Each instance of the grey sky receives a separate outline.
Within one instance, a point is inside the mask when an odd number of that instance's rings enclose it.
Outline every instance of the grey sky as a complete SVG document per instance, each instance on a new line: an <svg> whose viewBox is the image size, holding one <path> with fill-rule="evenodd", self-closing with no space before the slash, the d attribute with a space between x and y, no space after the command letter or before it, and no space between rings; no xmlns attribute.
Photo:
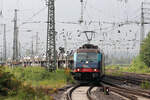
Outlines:
<svg viewBox="0 0 150 100"><path fill-rule="evenodd" d="M32 35L35 35L37 31L38 33L39 31L40 39L41 41L46 42L46 23L44 23L47 19L47 9L45 4L45 0L0 0L0 7L3 11L3 18L1 18L0 23L6 23L7 25L7 38L8 42L12 45L13 33L13 23L12 21L14 17L14 9L19 9L18 14L18 25L21 25L21 23L26 22L37 21L41 21L41 23L35 24L29 24L23 25L19 27L19 38L23 46L25 47L25 43L28 48L30 47L29 43L30 43ZM87 1L86 9L84 11L84 17L86 21L90 21L93 20L98 21L123 22L127 20L127 17L129 20L136 21L134 20L140 21L140 10L141 2L145 0L130 0L126 3L124 2L120 2L120 0L85 0L83 1ZM81 41L86 41L85 37L86 36L82 35L78 39L77 35L78 35L76 31L81 28L80 27L79 25L63 24L57 22L77 22L80 18L80 0L56 0L56 29L59 33L59 37L57 37L58 41L59 39L57 47L62 46L64 46L63 38L60 34L61 31L62 33L62 29L65 29L65 31L69 31L69 33L73 34L69 37L75 37L71 39L73 40L68 40L68 47L69 45L72 49L72 43L75 48L79 44L84 43ZM119 28L122 33L119 35L114 33L119 29L112 31L106 30L108 33L107 39L112 38L112 40L123 39L126 35L124 34L129 33L127 39L133 38L136 32L138 38L139 34L140 27L136 25L130 25ZM92 24L96 26L93 27L91 24L90 29L94 28L97 32L98 33L94 39L93 43L99 44L99 39L103 38L102 37L103 32L101 32L100 33L98 24ZM45 8L45 9L40 12L40 13L36 15L36 14L39 10ZM112 25L103 25L103 27L107 27L108 26L110 27ZM29 29L33 31L31 32L26 32L26 30L30 30ZM132 34L128 32L130 31L128 30L132 30ZM0 44L2 44L2 40L1 40L0 40ZM32 17L35 13L36 16ZM0 34L1 39L2 39L2 34L1 36ZM0 28L1 31L3 29L1 28Z"/></svg>

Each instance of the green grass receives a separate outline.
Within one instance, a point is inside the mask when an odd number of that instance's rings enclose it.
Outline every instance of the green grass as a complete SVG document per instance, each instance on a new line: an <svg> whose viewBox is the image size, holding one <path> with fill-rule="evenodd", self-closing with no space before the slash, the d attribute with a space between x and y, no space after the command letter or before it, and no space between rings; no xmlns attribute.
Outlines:
<svg viewBox="0 0 150 100"><path fill-rule="evenodd" d="M117 73L121 74L121 72L129 72L141 74L150 74L150 68L144 64L141 60L139 56L135 58L129 66L125 66L123 67L118 65L114 65L108 66L106 68L107 71L105 72L108 74L113 74L111 73L115 74L119 74ZM110 72L108 71L109 69L114 70L114 72Z"/></svg>
<svg viewBox="0 0 150 100"><path fill-rule="evenodd" d="M0 67L0 100L50 100L51 97L48 95L44 93L44 89L40 88L33 88L31 85L27 84L25 86L23 82L20 78L20 80L15 77L14 74L13 74L8 71L5 70L8 68Z"/></svg>
<svg viewBox="0 0 150 100"><path fill-rule="evenodd" d="M52 88L58 88L62 87L68 83L74 82L73 81L73 79L70 74L66 74L65 71L66 70L58 70L54 72L50 72L45 69L46 68L38 67L27 67L25 68L19 67L12 69L7 67L5 70L7 71L5 72L8 72L13 73L15 77L19 80L21 80L32 85L33 86L48 86Z"/></svg>
<svg viewBox="0 0 150 100"><path fill-rule="evenodd" d="M7 95L0 95L0 100L50 100L53 98L50 96L49 95L55 92L57 92L57 88L60 88L66 85L66 84L74 82L74 81L71 75L70 74L69 70L58 70L54 72L50 72L45 69L46 68L36 67L25 67L27 68L20 67L12 68L6 67L1 69L0 70L0 85L2 82L6 82L4 83L7 84L10 82L6 80L12 80L11 83L12 83L10 86L13 88L8 89L9 85L8 86L0 86Z"/></svg>
<svg viewBox="0 0 150 100"><path fill-rule="evenodd" d="M123 67L118 65L114 65L108 66L106 68L106 74L109 75L118 76L122 76L125 74L122 72L128 72L142 74L150 74L150 68L143 63L140 58L141 57L136 57L129 66L125 66ZM150 89L150 82L146 81L145 81L141 83L140 86L142 89Z"/></svg>

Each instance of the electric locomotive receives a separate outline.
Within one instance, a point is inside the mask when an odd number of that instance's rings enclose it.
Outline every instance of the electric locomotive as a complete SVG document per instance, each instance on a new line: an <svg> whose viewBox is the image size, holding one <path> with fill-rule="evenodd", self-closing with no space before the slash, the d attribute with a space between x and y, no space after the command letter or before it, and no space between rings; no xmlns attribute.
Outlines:
<svg viewBox="0 0 150 100"><path fill-rule="evenodd" d="M84 44L83 46L76 50L76 52L74 54L74 61L73 76L75 80L80 81L99 81L104 75L105 70L104 61L104 56L103 52L99 50L98 46L96 46L92 44Z"/></svg>

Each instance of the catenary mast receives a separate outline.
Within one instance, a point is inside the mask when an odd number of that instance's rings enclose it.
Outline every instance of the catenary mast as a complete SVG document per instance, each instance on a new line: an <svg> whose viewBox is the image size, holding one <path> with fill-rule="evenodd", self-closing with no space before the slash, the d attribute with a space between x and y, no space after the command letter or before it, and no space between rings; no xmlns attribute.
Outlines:
<svg viewBox="0 0 150 100"><path fill-rule="evenodd" d="M4 30L3 43L3 61L6 62L7 58L7 48L6 43L7 45L6 40L6 24L4 24Z"/></svg>
<svg viewBox="0 0 150 100"><path fill-rule="evenodd" d="M47 44L46 53L47 67L50 71L52 71L56 69L56 49L55 34L56 36L55 27L55 0L49 0L47 1L48 9L48 14L47 29Z"/></svg>
<svg viewBox="0 0 150 100"><path fill-rule="evenodd" d="M19 55L18 50L18 33L17 20L17 9L15 9L15 13L14 22L14 33L13 46L13 61L18 61L18 53Z"/></svg>

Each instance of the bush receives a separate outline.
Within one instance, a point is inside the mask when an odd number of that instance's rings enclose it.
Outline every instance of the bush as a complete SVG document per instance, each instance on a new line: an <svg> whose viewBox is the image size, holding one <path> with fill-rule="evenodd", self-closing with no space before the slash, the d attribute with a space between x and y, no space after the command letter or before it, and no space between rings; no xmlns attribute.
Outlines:
<svg viewBox="0 0 150 100"><path fill-rule="evenodd" d="M20 79L24 81L29 80L35 81L48 79L50 76L50 72L49 72L43 68L39 67L29 67L25 68L21 67L17 67L13 69L7 68L8 73L9 72L14 73L14 75L18 78L16 79Z"/></svg>
<svg viewBox="0 0 150 100"><path fill-rule="evenodd" d="M12 69L7 67L6 70L8 72L9 72L13 73L18 80L21 80L25 82L25 83L29 83L33 85L34 86L39 86L43 85L41 86L45 85L43 86L55 87L59 88L67 84L68 83L73 83L74 80L73 79L71 75L70 74L70 70L68 73L64 70L57 70L54 72L49 72L47 69L39 67L30 67L22 68L24 67L19 67Z"/></svg>
<svg viewBox="0 0 150 100"><path fill-rule="evenodd" d="M141 60L149 67L150 67L150 32L148 35L144 40L141 46L140 55Z"/></svg>
<svg viewBox="0 0 150 100"><path fill-rule="evenodd" d="M21 85L21 82L16 79L13 74L9 73L10 72L6 72L5 73L4 68L0 67L0 95L6 96L9 95L15 95L16 94L18 89Z"/></svg>
<svg viewBox="0 0 150 100"><path fill-rule="evenodd" d="M146 89L150 89L150 82L148 81L144 81L143 83L142 81L141 88Z"/></svg>
<svg viewBox="0 0 150 100"><path fill-rule="evenodd" d="M123 67L119 65L120 66L116 65L108 66L107 65L106 70L108 70L107 74L120 75L121 75L122 72L128 72L139 73L143 73L141 74L146 73L150 73L150 68L141 60L140 56L138 56L134 59L133 59L130 65L131 66L125 67L127 66ZM109 69L113 70L114 71L110 71L109 73Z"/></svg>
<svg viewBox="0 0 150 100"><path fill-rule="evenodd" d="M15 79L15 76L9 72L5 72L6 69L5 69L1 67L0 68L0 99L3 100L50 100L50 96L49 96L45 94L43 89L39 88L33 88L31 85L25 84L24 85L22 81L18 81L16 77ZM22 69L18 68L17 71L20 70L22 71ZM7 71L9 70L11 69L7 69Z"/></svg>
<svg viewBox="0 0 150 100"><path fill-rule="evenodd" d="M148 68L138 55L132 62L128 70L130 72L144 73L149 73L150 72L150 68Z"/></svg>
<svg viewBox="0 0 150 100"><path fill-rule="evenodd" d="M0 100L51 100L52 98L52 97L48 95L55 93L53 92L57 92L57 88L58 88L62 87L68 83L73 83L73 79L71 75L70 74L70 70L57 70L54 72L50 72L45 69L46 68L36 67L27 67L25 68L21 67L11 68L7 67L4 69L3 67L0 71L0 93L1 95L1 91L4 93L6 93L1 96L0 96ZM5 99L3 99L3 97L4 96Z"/></svg>

